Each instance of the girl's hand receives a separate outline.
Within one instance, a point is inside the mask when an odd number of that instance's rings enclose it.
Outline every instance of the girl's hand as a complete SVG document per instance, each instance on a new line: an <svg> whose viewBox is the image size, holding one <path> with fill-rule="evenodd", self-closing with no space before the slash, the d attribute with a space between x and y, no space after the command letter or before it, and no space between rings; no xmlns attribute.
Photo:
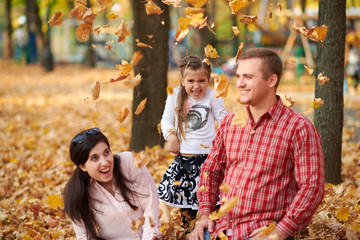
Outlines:
<svg viewBox="0 0 360 240"><path fill-rule="evenodd" d="M169 152L175 155L176 156L180 154L180 143L178 138L175 134L171 134L167 137L166 141L167 140L169 144L168 148Z"/></svg>

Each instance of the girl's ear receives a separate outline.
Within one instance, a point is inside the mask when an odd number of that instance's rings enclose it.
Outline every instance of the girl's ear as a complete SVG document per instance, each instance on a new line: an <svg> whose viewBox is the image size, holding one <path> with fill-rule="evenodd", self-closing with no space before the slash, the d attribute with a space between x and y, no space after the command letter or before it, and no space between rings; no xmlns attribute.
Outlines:
<svg viewBox="0 0 360 240"><path fill-rule="evenodd" d="M276 86L277 82L278 82L278 78L276 74L272 74L268 79L269 88L270 86L271 88Z"/></svg>
<svg viewBox="0 0 360 240"><path fill-rule="evenodd" d="M84 164L79 164L81 165L78 165L81 170L85 172L87 172L86 168Z"/></svg>

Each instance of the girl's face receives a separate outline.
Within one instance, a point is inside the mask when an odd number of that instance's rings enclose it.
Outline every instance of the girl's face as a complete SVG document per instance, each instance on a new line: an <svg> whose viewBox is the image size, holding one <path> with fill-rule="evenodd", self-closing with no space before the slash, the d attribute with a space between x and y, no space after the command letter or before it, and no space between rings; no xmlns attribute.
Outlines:
<svg viewBox="0 0 360 240"><path fill-rule="evenodd" d="M202 68L196 70L186 69L185 70L183 76L183 78L181 82L185 89L188 95L189 96L197 100L202 98L205 94L209 84L209 80L206 73Z"/></svg>
<svg viewBox="0 0 360 240"><path fill-rule="evenodd" d="M92 149L87 160L84 164L78 166L84 171L88 172L89 176L95 180L106 189L112 189L112 179L113 175L114 159L112 153L109 148L107 144L103 142L100 142Z"/></svg>

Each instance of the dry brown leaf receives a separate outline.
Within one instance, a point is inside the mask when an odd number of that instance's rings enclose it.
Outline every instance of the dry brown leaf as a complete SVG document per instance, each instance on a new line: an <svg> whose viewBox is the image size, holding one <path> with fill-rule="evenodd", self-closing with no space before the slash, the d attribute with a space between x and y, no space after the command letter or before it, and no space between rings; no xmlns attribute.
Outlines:
<svg viewBox="0 0 360 240"><path fill-rule="evenodd" d="M233 30L235 36L238 36L240 33L240 31L237 26L232 26L232 30Z"/></svg>
<svg viewBox="0 0 360 240"><path fill-rule="evenodd" d="M119 73L119 74L124 75L129 75L131 72L132 66L133 65L125 60L122 60L121 64L117 64L115 65L118 70L120 70Z"/></svg>
<svg viewBox="0 0 360 240"><path fill-rule="evenodd" d="M315 26L308 30L307 28L303 26L301 27L297 27L294 22L291 28L295 31L303 35L309 39L313 41L318 42L321 44L323 43L327 34L328 28L326 25L319 26Z"/></svg>
<svg viewBox="0 0 360 240"><path fill-rule="evenodd" d="M236 196L232 198L218 209L219 210L212 213L209 215L209 219L213 221L218 219L219 218L224 214L234 208L238 200L238 197Z"/></svg>
<svg viewBox="0 0 360 240"><path fill-rule="evenodd" d="M173 94L173 88L169 87L166 88L168 94L171 95Z"/></svg>
<svg viewBox="0 0 360 240"><path fill-rule="evenodd" d="M319 84L319 85L323 85L327 82L331 80L327 77L322 75L325 73L319 73L317 79L317 80Z"/></svg>
<svg viewBox="0 0 360 240"><path fill-rule="evenodd" d="M267 14L270 19L272 19L272 12L269 10L267 10Z"/></svg>
<svg viewBox="0 0 360 240"><path fill-rule="evenodd" d="M256 1L254 0L233 0L229 2L229 6L231 7L232 13L233 14L234 14L244 7L251 3L252 2Z"/></svg>
<svg viewBox="0 0 360 240"><path fill-rule="evenodd" d="M147 2L148 3L144 4L147 16L148 15L154 14L158 15L161 15L163 11L163 10L151 0L146 0Z"/></svg>
<svg viewBox="0 0 360 240"><path fill-rule="evenodd" d="M239 60L240 55L242 54L244 45L244 42L241 42L238 48L238 50L235 58L235 62L238 62Z"/></svg>
<svg viewBox="0 0 360 240"><path fill-rule="evenodd" d="M120 123L123 123L124 121L127 117L129 113L129 111L127 107L125 107L124 110L120 110L119 112L118 119Z"/></svg>
<svg viewBox="0 0 360 240"><path fill-rule="evenodd" d="M200 8L205 4L207 0L186 0L186 2L190 4L195 8Z"/></svg>
<svg viewBox="0 0 360 240"><path fill-rule="evenodd" d="M309 75L311 76L314 71L314 69L309 67L305 65L304 66Z"/></svg>
<svg viewBox="0 0 360 240"><path fill-rule="evenodd" d="M292 107L295 103L296 102L292 100L290 96L285 95L284 105L290 108L292 108Z"/></svg>
<svg viewBox="0 0 360 240"><path fill-rule="evenodd" d="M229 84L225 74L223 73L222 73L214 80L215 90L216 98L221 97L226 98L228 92L228 88Z"/></svg>
<svg viewBox="0 0 360 240"><path fill-rule="evenodd" d="M181 0L162 0L163 3L169 5L171 5L175 7L179 7L181 6L180 2L181 4Z"/></svg>
<svg viewBox="0 0 360 240"><path fill-rule="evenodd" d="M280 12L282 11L282 7L279 1L277 4L277 6Z"/></svg>
<svg viewBox="0 0 360 240"><path fill-rule="evenodd" d="M130 64L134 67L138 64L143 57L143 56L140 51L135 51L134 53L131 61Z"/></svg>
<svg viewBox="0 0 360 240"><path fill-rule="evenodd" d="M105 48L108 50L111 50L113 42L114 42L112 39L111 41L107 41L105 44Z"/></svg>
<svg viewBox="0 0 360 240"><path fill-rule="evenodd" d="M146 101L147 103L147 98L146 98L142 100L138 106L135 112L135 115L139 115L143 110L145 107Z"/></svg>
<svg viewBox="0 0 360 240"><path fill-rule="evenodd" d="M110 78L109 83L117 82L120 81L125 80L131 75L129 74L125 75L119 74L118 75L111 77L111 80Z"/></svg>
<svg viewBox="0 0 360 240"><path fill-rule="evenodd" d="M130 35L129 31L127 29L127 25L125 23L124 19L123 19L120 24L118 28L115 33L118 37L118 43L120 42L124 42L126 38L126 37Z"/></svg>
<svg viewBox="0 0 360 240"><path fill-rule="evenodd" d="M138 232L138 231L143 224L145 220L143 217L139 218L137 221L133 220L132 219L132 224L131 228L134 232Z"/></svg>
<svg viewBox="0 0 360 240"><path fill-rule="evenodd" d="M95 81L91 86L91 90L92 98L93 100L97 100L99 98L100 92L100 83L97 81Z"/></svg>
<svg viewBox="0 0 360 240"><path fill-rule="evenodd" d="M235 115L232 120L231 125L238 125L242 127L245 127L246 124L249 116L248 112L245 107L241 107L241 108L236 110L235 113Z"/></svg>
<svg viewBox="0 0 360 240"><path fill-rule="evenodd" d="M240 18L240 22L244 24L248 24L256 22L258 18L257 16L253 16L243 15L241 19Z"/></svg>
<svg viewBox="0 0 360 240"><path fill-rule="evenodd" d="M177 31L175 35L175 38L177 42L180 42L188 35L189 31L189 27L191 20L191 18L187 18L182 17L178 18L178 24Z"/></svg>
<svg viewBox="0 0 360 240"><path fill-rule="evenodd" d="M219 57L218 54L217 50L210 44L209 44L204 48L205 56L211 58L215 58Z"/></svg>
<svg viewBox="0 0 360 240"><path fill-rule="evenodd" d="M52 16L48 22L50 25L51 26L60 25L64 19L63 15L62 17L62 13L63 12L59 11L57 12Z"/></svg>
<svg viewBox="0 0 360 240"><path fill-rule="evenodd" d="M97 0L100 6L101 6L105 7L103 8L110 7L113 5L113 0Z"/></svg>
<svg viewBox="0 0 360 240"><path fill-rule="evenodd" d="M140 40L139 39L135 39L137 43L137 46L144 48L148 48L152 49L153 47L144 43L140 42Z"/></svg>

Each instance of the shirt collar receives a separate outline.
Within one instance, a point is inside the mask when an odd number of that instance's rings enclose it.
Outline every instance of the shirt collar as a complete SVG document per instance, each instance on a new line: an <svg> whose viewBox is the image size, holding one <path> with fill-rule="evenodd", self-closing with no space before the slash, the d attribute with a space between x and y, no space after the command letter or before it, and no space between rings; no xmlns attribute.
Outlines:
<svg viewBox="0 0 360 240"><path fill-rule="evenodd" d="M280 117L282 113L285 106L282 102L280 96L278 95L276 95L277 102L265 113L259 118L262 119L267 115L272 119L275 121ZM246 105L246 110L247 108L248 113L252 120L252 116L251 114L249 105Z"/></svg>

